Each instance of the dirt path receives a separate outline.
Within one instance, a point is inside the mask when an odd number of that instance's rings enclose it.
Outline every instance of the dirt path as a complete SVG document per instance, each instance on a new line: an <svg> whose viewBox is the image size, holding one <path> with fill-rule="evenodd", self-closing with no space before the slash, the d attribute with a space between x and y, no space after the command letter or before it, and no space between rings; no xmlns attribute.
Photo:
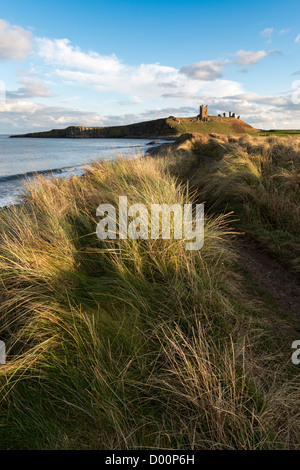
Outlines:
<svg viewBox="0 0 300 470"><path fill-rule="evenodd" d="M192 167L189 171L185 177L186 182L188 180L192 181L193 177L198 169L200 164L201 160L202 159L207 169L211 171L215 167L215 163L214 159L200 152L197 153L197 158Z"/></svg>
<svg viewBox="0 0 300 470"><path fill-rule="evenodd" d="M256 282L276 300L280 307L289 312L300 322L300 284L297 277L286 268L270 256L256 243L246 236L241 236L235 240L233 244L239 256L239 263L243 269L247 271Z"/></svg>
<svg viewBox="0 0 300 470"><path fill-rule="evenodd" d="M242 235L234 241L234 246L239 256L238 261L242 268L249 273L252 278L256 282L273 297L281 308L290 312L300 323L300 284L297 276L293 274L285 267L265 252L259 245L246 235ZM214 159L201 153L201 157L209 171L213 170L215 163ZM199 165L198 160L185 178L191 181Z"/></svg>

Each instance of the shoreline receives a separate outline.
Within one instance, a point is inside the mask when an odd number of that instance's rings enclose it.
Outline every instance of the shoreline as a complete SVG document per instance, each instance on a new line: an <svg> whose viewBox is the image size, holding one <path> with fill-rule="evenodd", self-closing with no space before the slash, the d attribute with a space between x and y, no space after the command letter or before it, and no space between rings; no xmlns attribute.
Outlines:
<svg viewBox="0 0 300 470"><path fill-rule="evenodd" d="M45 177L45 178L49 177L60 178L58 177L70 178L76 175L72 174L72 170L75 171L82 171L82 174L76 176L80 178L84 177L86 174L85 168L89 163L85 163L74 168L74 166L50 169L31 171L20 174L9 175L7 176L0 177L0 189L2 181L4 183L11 180L18 180L22 179L26 181L27 180L33 178L40 175ZM166 136L164 137L153 137L151 142L144 145L143 152L144 152L143 156L154 156L158 153L166 146L170 146L172 144L169 142L175 142L174 137ZM10 207L14 206L18 206L22 204L22 202L17 201L9 204L0 205L0 210L12 208ZM70 174L63 176L61 174L70 170ZM135 137L135 140L148 140L143 138ZM153 143L160 140L163 141L170 141L168 142L159 142L156 144ZM127 138L118 138L118 140L127 140ZM101 160L101 156L98 156L95 160ZM31 137L31 139L35 139L35 137ZM112 140L116 140L115 138L111 138Z"/></svg>
<svg viewBox="0 0 300 470"><path fill-rule="evenodd" d="M176 129L170 125L170 118L162 118L154 120L120 126L100 127L70 126L63 129L53 129L49 131L45 131L15 135L11 136L11 138L29 138L33 137L38 138L70 138L74 139L97 138L135 138L152 139L158 136L162 138L165 136L169 137L173 135L177 134Z"/></svg>

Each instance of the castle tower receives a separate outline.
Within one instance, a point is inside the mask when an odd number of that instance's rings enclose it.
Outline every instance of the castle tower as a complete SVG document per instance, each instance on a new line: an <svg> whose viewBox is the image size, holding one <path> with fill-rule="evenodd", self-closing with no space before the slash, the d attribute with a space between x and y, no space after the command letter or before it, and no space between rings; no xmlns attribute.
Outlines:
<svg viewBox="0 0 300 470"><path fill-rule="evenodd" d="M208 105L204 106L205 105L201 105L200 108L200 112L199 116L198 116L201 121L207 121L208 119Z"/></svg>

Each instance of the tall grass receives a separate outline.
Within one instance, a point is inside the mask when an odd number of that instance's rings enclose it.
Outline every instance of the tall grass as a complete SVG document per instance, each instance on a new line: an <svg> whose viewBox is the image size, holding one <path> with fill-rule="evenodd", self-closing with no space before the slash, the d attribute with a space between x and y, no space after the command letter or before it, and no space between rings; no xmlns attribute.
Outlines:
<svg viewBox="0 0 300 470"><path fill-rule="evenodd" d="M207 172L207 167L201 167L194 181L200 190L201 197L207 201L209 205L219 210L233 210L240 221L237 227L248 232L268 249L273 254L289 264L296 271L300 272L300 140L288 138L257 138L246 136L240 138L220 137L205 142L197 140L192 143L192 147L197 148L201 155L209 155L213 161L211 171Z"/></svg>
<svg viewBox="0 0 300 470"><path fill-rule="evenodd" d="M0 369L1 406L0 411L0 447L4 449L138 449L142 448L223 449L298 448L299 425L299 379L290 379L285 367L287 356L266 345L275 333L271 322L263 320L264 312L259 304L253 305L243 293L243 280L233 271L233 254L228 241L228 216L221 215L206 218L204 249L200 251L185 251L184 240L133 240L99 241L96 236L96 208L103 202L117 205L119 195L127 195L129 203L144 203L148 208L151 203L184 203L193 199L169 171L172 166L170 159L139 158L91 165L83 178L45 180L40 177L28 188L20 205L0 211L0 303L1 337L8 345L8 363Z"/></svg>

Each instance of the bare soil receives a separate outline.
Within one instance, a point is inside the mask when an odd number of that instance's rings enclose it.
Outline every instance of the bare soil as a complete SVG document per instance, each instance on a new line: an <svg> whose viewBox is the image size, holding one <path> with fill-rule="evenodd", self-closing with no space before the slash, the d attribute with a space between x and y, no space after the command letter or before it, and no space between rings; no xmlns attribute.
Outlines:
<svg viewBox="0 0 300 470"><path fill-rule="evenodd" d="M238 261L242 268L247 271L256 282L275 299L281 308L292 313L294 318L300 321L300 284L297 276L292 273L275 259L271 257L256 243L247 236L239 236L234 242L234 246L239 256Z"/></svg>

